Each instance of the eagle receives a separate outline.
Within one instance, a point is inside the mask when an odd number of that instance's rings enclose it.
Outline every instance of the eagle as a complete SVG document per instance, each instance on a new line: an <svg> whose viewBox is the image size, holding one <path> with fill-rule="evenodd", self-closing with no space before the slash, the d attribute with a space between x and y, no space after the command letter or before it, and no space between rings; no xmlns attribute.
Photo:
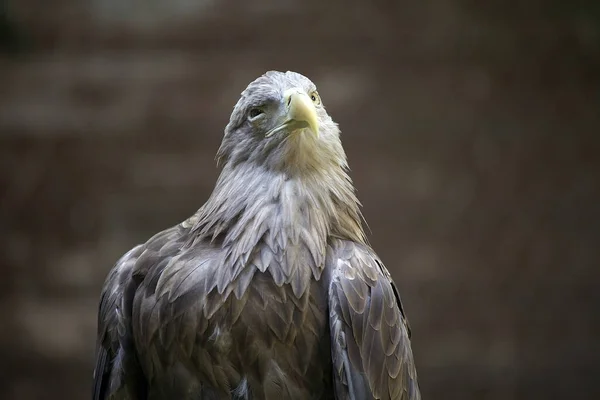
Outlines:
<svg viewBox="0 0 600 400"><path fill-rule="evenodd" d="M360 207L351 178L338 127L326 111L314 82L297 72L269 71L249 84L234 107L216 157L220 172L213 191L204 205L188 219L151 237L122 256L110 271L103 286L99 305L96 356L92 393L94 400L225 399L279 400L284 399L393 399L412 400L421 399L410 340L410 330L398 290L385 266L367 242Z"/></svg>

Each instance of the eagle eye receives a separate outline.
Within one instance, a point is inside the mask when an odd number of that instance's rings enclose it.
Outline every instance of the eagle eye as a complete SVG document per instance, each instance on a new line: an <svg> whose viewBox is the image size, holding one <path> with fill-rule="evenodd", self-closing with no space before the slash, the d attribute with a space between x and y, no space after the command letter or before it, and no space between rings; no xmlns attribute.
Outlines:
<svg viewBox="0 0 600 400"><path fill-rule="evenodd" d="M261 109L257 107L250 109L248 115L251 120L256 118L261 115L265 112Z"/></svg>
<svg viewBox="0 0 600 400"><path fill-rule="evenodd" d="M321 103L320 97L317 91L313 91L310 95L311 100L312 100L315 105L320 105Z"/></svg>

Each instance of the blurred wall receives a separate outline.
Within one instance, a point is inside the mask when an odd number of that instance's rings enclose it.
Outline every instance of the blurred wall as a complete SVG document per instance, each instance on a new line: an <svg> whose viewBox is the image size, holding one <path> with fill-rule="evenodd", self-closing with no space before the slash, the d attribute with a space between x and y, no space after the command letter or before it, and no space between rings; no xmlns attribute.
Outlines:
<svg viewBox="0 0 600 400"><path fill-rule="evenodd" d="M230 112L244 86L267 69L296 70L315 80L330 114L340 123L354 178L372 233L370 240L398 282L413 330L413 344L424 399L600 399L600 386L594 382L600 368L599 222L600 218L600 8L597 1L395 1L262 0L249 2L220 0L53 0L16 0L0 3L0 205L0 398L5 399L79 399L88 397L91 383L97 304L102 281L116 259L132 246L187 217L204 203L218 174L213 159Z"/></svg>

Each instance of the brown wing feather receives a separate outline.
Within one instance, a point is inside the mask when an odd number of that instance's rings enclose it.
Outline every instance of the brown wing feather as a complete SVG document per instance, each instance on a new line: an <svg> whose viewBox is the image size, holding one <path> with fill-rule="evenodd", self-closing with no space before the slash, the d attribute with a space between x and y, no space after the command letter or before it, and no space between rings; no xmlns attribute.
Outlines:
<svg viewBox="0 0 600 400"><path fill-rule="evenodd" d="M329 288L330 324L332 339L332 354L336 384L336 399L382 399L415 400L420 399L420 395L415 367L410 343L408 326L397 291L389 273L373 252L365 246L353 242L337 240L331 243L328 256L327 267L331 275Z"/></svg>

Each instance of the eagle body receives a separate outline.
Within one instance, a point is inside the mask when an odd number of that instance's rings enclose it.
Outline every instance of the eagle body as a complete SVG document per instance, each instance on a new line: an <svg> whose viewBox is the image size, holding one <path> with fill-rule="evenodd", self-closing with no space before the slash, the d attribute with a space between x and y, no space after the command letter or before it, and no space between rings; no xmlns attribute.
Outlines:
<svg viewBox="0 0 600 400"><path fill-rule="evenodd" d="M409 329L399 296L390 275L366 241L337 126L323 108L313 83L301 74L269 72L250 84L234 109L217 157L223 168L212 195L200 210L184 222L161 232L123 256L108 275L101 296L93 395L95 399L420 399L409 336Z"/></svg>

